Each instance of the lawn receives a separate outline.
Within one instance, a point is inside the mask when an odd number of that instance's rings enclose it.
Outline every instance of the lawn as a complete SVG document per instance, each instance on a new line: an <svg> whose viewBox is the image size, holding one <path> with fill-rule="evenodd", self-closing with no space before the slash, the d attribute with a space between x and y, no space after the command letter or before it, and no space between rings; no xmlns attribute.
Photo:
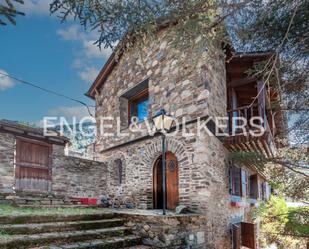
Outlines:
<svg viewBox="0 0 309 249"><path fill-rule="evenodd" d="M10 205L6 205L0 204L0 218L4 216L16 217L21 216L38 216L36 215L45 216L53 215L66 216L74 215L95 214L100 214L104 212L107 212L102 209L96 208L23 208L15 207ZM7 234L4 230L0 230L0 241L4 241L10 238L11 235Z"/></svg>

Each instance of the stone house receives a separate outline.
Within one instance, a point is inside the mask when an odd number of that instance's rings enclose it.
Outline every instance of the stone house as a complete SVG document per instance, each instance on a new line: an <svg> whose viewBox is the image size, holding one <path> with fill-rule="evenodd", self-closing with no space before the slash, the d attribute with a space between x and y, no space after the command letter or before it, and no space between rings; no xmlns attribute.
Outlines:
<svg viewBox="0 0 309 249"><path fill-rule="evenodd" d="M105 175L106 165L103 163L65 155L65 145L69 142L68 138L61 136L44 136L43 128L36 128L6 120L0 120L0 204L2 199L9 195L18 196L20 194L29 194L34 195L38 194L63 196L68 197L85 197L102 194L106 182Z"/></svg>
<svg viewBox="0 0 309 249"><path fill-rule="evenodd" d="M279 96L271 88L266 90L273 94L267 99L265 86L260 78L249 77L245 72L255 63L268 59L270 53L236 54L227 61L220 45L194 55L194 63L192 60L193 48L181 52L174 48L167 29L161 29L153 40L144 45L137 42L133 48L126 51L118 57L112 54L86 95L96 100L96 118L100 128L97 135L96 150L100 159L107 162L107 181L105 194L120 207L132 202L137 209L162 209L162 176L161 172L162 144L160 136L147 134L147 123L160 109L164 109L177 120L185 132L195 134L186 136L182 132L167 137L167 208L174 211L177 205L185 205L191 210L205 215L207 221L205 226L204 233L207 248L240 248L241 244L250 248L257 248L257 235L258 225L253 223L250 212L259 201L268 197L270 190L265 177L258 169L253 161L245 164L231 160L231 152L242 151L257 151L270 158L276 151L273 138L277 131L275 123L283 117L280 113L276 116L266 108L268 101L273 101ZM247 120L254 116L265 118L260 124L266 129L262 136L256 137L238 131L234 132L232 117L243 117ZM198 128L197 124L210 117L214 120L218 117L228 117L228 136L224 139ZM138 133L131 130L132 124L141 127ZM132 116L138 116L139 122L132 122ZM249 123L244 129L250 129Z"/></svg>

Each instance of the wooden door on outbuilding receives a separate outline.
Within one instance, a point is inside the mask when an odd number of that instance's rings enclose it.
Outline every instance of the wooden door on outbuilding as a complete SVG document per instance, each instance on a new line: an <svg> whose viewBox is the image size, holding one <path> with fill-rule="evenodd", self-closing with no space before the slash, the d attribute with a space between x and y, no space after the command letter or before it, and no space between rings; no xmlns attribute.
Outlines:
<svg viewBox="0 0 309 249"><path fill-rule="evenodd" d="M51 144L39 141L22 138L17 138L16 143L16 150L15 185L17 191L42 192L47 192L51 190L52 171L51 166L51 160L52 146Z"/></svg>
<svg viewBox="0 0 309 249"><path fill-rule="evenodd" d="M232 225L232 248L235 249L240 249L244 247L252 249L257 249L257 229L256 224L252 223L245 222L241 222Z"/></svg>

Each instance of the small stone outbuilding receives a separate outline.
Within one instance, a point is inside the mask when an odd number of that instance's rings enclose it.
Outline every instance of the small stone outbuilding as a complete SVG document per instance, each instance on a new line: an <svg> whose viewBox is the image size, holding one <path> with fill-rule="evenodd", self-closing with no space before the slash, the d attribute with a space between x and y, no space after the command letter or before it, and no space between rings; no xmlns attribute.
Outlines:
<svg viewBox="0 0 309 249"><path fill-rule="evenodd" d="M65 155L64 148L69 139L60 135L56 136L44 136L44 132L42 128L37 128L11 121L5 120L0 120L0 194L8 195L21 193L38 194L51 194L60 196L75 197L96 197L100 195L106 187L106 164L99 162L68 156Z"/></svg>

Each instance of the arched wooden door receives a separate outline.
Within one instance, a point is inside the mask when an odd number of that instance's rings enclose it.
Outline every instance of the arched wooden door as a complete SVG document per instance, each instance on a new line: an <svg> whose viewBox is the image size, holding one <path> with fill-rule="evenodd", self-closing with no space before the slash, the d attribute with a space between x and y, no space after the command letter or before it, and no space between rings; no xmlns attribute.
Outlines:
<svg viewBox="0 0 309 249"><path fill-rule="evenodd" d="M172 152L167 152L166 155L166 192L167 210L173 210L177 207L179 200L179 190L178 169L178 165L176 156ZM153 201L155 209L163 209L163 199L162 176L162 155L156 161L154 165L153 172Z"/></svg>

